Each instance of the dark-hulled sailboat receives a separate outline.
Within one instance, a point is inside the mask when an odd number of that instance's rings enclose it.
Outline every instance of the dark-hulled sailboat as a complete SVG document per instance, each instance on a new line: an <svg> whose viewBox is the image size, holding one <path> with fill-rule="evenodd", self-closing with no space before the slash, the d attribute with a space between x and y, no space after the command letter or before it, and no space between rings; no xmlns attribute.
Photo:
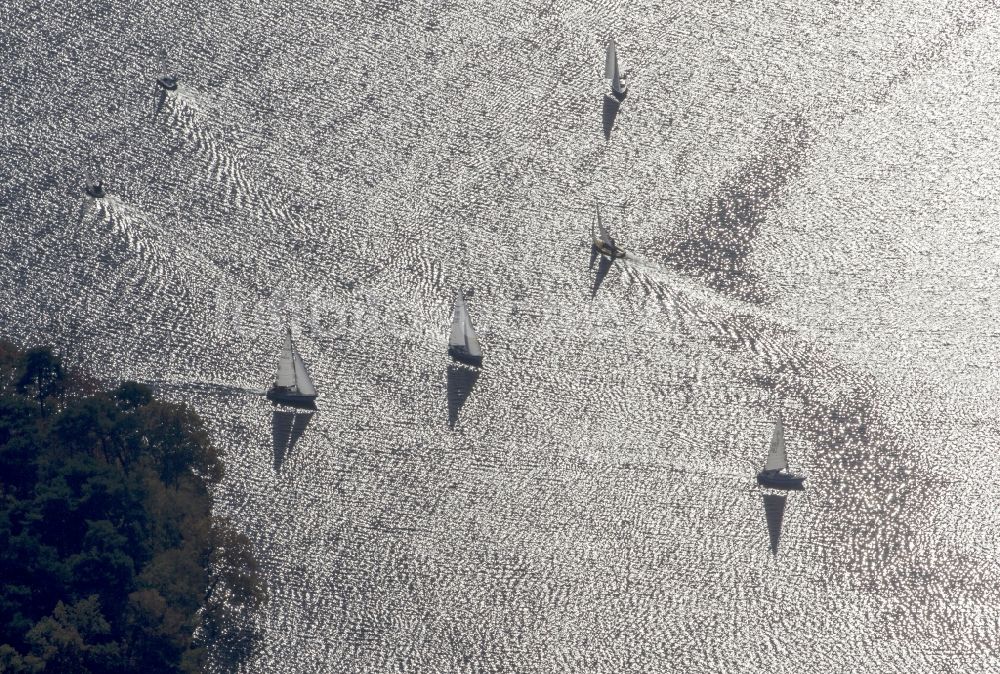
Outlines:
<svg viewBox="0 0 1000 674"><path fill-rule="evenodd" d="M593 222L591 224L591 232L593 245L595 249L603 255L613 259L622 258L626 258L626 251L618 246L613 238L608 231L603 222L601 215L600 205L598 202L597 207L596 220L598 229L595 234Z"/></svg>
<svg viewBox="0 0 1000 674"><path fill-rule="evenodd" d="M309 407L313 406L317 393L304 364L292 341L290 328L287 327L285 343L280 354L276 379L267 392L267 398L273 402L303 407Z"/></svg>
<svg viewBox="0 0 1000 674"><path fill-rule="evenodd" d="M85 194L90 197L96 199L100 199L106 197L106 192L101 181L91 181L86 184L84 190Z"/></svg>
<svg viewBox="0 0 1000 674"><path fill-rule="evenodd" d="M779 416L775 425L768 455L763 470L758 473L757 478L758 483L764 486L782 489L803 489L803 483L806 478L805 475L792 473L787 470L787 461L782 420Z"/></svg>

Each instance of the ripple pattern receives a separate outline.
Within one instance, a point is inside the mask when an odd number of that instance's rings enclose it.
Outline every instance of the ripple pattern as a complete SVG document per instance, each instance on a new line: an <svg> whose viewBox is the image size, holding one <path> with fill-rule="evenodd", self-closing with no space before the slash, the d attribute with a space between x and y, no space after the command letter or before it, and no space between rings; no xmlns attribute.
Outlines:
<svg viewBox="0 0 1000 674"><path fill-rule="evenodd" d="M198 407L228 459L217 507L252 537L272 598L256 618L262 635L247 672L990 672L998 669L998 427L1000 319L994 225L999 216L995 58L1000 32L994 3L772 3L392 2L111 0L65 6L19 3L0 9L7 77L0 79L1 319L5 338L57 345L67 359L109 379L137 378ZM265 398L285 324L291 325L321 395L316 413L272 408ZM755 486L774 416L784 414L791 461L810 475L805 491L781 496ZM481 371L456 366L445 355L451 301L463 287L486 354ZM611 264L590 258L589 229L598 200L614 215L611 227L630 255ZM630 97L609 116L601 74L604 42L613 35L629 78ZM180 79L177 91L153 94L162 51ZM81 190L89 175L102 178L109 195L87 200Z"/></svg>

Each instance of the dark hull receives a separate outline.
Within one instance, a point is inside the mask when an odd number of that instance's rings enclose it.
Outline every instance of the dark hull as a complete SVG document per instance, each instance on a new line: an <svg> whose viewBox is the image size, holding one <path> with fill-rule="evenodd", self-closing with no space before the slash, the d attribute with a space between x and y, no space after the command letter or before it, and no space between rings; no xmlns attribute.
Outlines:
<svg viewBox="0 0 1000 674"><path fill-rule="evenodd" d="M609 247L604 244L600 240L595 238L593 241L593 245L596 250L603 255L604 255L613 259L620 259L626 257L626 251L616 247Z"/></svg>
<svg viewBox="0 0 1000 674"><path fill-rule="evenodd" d="M627 90L621 92L621 93L617 92L612 89L611 94L619 103L623 102L626 98L628 94Z"/></svg>
<svg viewBox="0 0 1000 674"><path fill-rule="evenodd" d="M482 356L474 356L470 354L463 348L450 346L448 352L451 357L456 360L463 363L477 367L482 366Z"/></svg>
<svg viewBox="0 0 1000 674"><path fill-rule="evenodd" d="M169 91L173 91L177 89L177 83L176 79L172 78L163 77L156 80L157 85L165 90Z"/></svg>
<svg viewBox="0 0 1000 674"><path fill-rule="evenodd" d="M805 476L798 476L786 473L764 472L763 471L757 474L757 481L760 485L778 489L795 490L803 490L804 486Z"/></svg>
<svg viewBox="0 0 1000 674"><path fill-rule="evenodd" d="M275 404L282 404L305 409L315 409L316 395L309 396L271 387L267 392L265 396Z"/></svg>
<svg viewBox="0 0 1000 674"><path fill-rule="evenodd" d="M85 188L85 193L89 196L93 198L101 198L105 197L106 193L102 186L98 185L92 185Z"/></svg>

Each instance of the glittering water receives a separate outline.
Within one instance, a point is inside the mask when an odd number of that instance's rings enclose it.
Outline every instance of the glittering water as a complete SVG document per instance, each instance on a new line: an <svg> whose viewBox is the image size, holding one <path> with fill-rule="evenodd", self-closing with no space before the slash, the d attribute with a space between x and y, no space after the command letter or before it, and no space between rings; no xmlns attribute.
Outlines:
<svg viewBox="0 0 1000 674"><path fill-rule="evenodd" d="M251 536L270 585L271 602L258 618L264 636L248 672L997 671L1000 610L997 521L997 264L998 10L989 3L641 3L637 5L220 1L38 3L16 0L0 9L0 147L2 333L23 342L49 342L104 377L154 381L162 393L197 405L229 458L218 506ZM260 395L273 374L283 323L290 322L322 396L315 414L273 408ZM810 474L807 491L778 496L754 484L777 412L783 412L791 462ZM452 292L463 286L487 356L479 373L449 363L445 351ZM604 202L619 240L634 256L610 265L590 258L589 235L595 201ZM614 34L631 93L619 110L604 99L603 44ZM153 88L162 49L181 86L160 102ZM88 201L81 191L87 176L103 177L109 196Z"/></svg>

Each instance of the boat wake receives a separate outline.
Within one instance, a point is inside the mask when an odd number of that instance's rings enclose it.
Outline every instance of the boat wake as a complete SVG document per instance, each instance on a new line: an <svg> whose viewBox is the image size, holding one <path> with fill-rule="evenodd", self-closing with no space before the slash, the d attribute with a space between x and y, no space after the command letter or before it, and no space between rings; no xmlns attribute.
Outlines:
<svg viewBox="0 0 1000 674"><path fill-rule="evenodd" d="M165 273L167 256L163 252L155 239L150 236L150 224L142 213L127 204L115 195L109 195L93 200L93 205L84 204L81 210L80 224L94 222L106 225L126 248L136 255L154 277L162 277Z"/></svg>

